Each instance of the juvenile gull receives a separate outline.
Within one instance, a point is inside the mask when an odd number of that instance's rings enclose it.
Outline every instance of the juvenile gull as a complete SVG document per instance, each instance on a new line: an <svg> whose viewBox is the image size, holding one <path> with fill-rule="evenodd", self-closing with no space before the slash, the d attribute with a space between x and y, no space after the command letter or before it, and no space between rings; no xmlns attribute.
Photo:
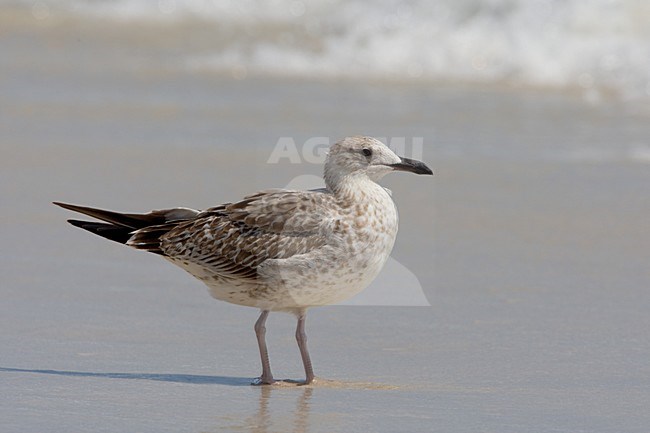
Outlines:
<svg viewBox="0 0 650 433"><path fill-rule="evenodd" d="M201 211L185 208L158 210L145 214L127 214L56 202L58 206L96 218L104 222L69 220L71 224L108 239L142 250L158 254L182 268L205 283L214 298L236 304L258 308L262 311L254 327L262 363L262 375L253 383L270 384L275 382L271 371L265 337L265 322L270 311L293 312L297 317L296 337L305 370L305 383L312 383L314 375L308 351L305 330L306 310L311 307L338 303L355 295L368 286L381 270L393 247L398 227L398 214L389 192L376 182L390 172L398 170L431 175L432 171L422 162L400 157L378 140L368 137L348 137L330 147L324 170L325 188L308 191L282 190L278 189L261 191L234 203L227 203Z"/></svg>

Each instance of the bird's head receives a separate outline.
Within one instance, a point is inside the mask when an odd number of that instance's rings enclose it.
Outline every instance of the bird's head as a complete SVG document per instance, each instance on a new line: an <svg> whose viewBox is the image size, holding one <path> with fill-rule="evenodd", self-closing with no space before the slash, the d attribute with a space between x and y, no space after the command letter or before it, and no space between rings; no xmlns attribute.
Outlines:
<svg viewBox="0 0 650 433"><path fill-rule="evenodd" d="M432 170L423 163L419 161L401 157L397 155L387 146L375 138L360 136L354 136L345 138L331 146L325 164L325 179L328 187L332 189L341 179L352 176L366 176L373 181L377 181L387 174L395 170L408 171L417 174L433 174Z"/></svg>

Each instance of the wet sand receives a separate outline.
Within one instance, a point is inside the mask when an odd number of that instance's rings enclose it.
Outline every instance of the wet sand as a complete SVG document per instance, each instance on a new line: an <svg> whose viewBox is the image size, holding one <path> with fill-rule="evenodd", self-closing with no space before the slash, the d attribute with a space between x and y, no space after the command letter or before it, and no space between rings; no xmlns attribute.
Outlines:
<svg viewBox="0 0 650 433"><path fill-rule="evenodd" d="M650 123L638 109L613 101L594 105L557 93L429 87L394 83L325 82L257 77L244 80L165 68L155 45L134 46L56 27L7 28L0 43L4 56L0 78L0 146L1 272L0 333L0 418L5 432L90 430L99 432L328 431L645 432L650 424L650 348L648 230L650 172L647 154ZM307 326L316 372L326 385L306 387L253 387L248 384L260 369L253 331L257 311L212 301L200 283L158 258L98 239L64 223L71 215L49 204L53 199L134 212L172 206L208 207L268 187L283 187L298 175L320 175L319 164L266 163L280 137L292 137L299 145L315 135L336 138L357 133L386 137L423 137L423 159L437 172L433 180L398 174L386 179L400 210L400 232L392 257L416 275L432 307L329 307L311 310ZM293 336L294 318L276 313L269 320L269 343L274 371L279 378L300 379L302 371Z"/></svg>

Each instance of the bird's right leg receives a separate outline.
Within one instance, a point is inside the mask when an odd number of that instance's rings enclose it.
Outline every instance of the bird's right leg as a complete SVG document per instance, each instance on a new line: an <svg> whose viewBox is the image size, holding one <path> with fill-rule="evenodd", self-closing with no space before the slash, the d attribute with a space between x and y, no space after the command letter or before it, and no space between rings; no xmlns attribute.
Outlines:
<svg viewBox="0 0 650 433"><path fill-rule="evenodd" d="M270 310L262 310L260 315L254 326L261 358L262 366L262 373L260 377L254 380L253 384L256 385L272 384L275 382L271 371L269 357L265 339L266 330L265 323Z"/></svg>

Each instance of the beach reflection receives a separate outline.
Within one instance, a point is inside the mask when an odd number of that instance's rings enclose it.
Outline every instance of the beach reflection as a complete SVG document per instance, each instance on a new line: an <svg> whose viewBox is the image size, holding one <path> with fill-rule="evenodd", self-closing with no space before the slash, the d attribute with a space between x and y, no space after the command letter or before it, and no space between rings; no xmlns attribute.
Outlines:
<svg viewBox="0 0 650 433"><path fill-rule="evenodd" d="M300 387L290 388L281 386L259 386L259 395L258 404L255 412L244 419L242 424L234 427L238 430L254 433L286 432L301 433L309 433L311 402L313 387ZM293 405L290 401L295 398Z"/></svg>

